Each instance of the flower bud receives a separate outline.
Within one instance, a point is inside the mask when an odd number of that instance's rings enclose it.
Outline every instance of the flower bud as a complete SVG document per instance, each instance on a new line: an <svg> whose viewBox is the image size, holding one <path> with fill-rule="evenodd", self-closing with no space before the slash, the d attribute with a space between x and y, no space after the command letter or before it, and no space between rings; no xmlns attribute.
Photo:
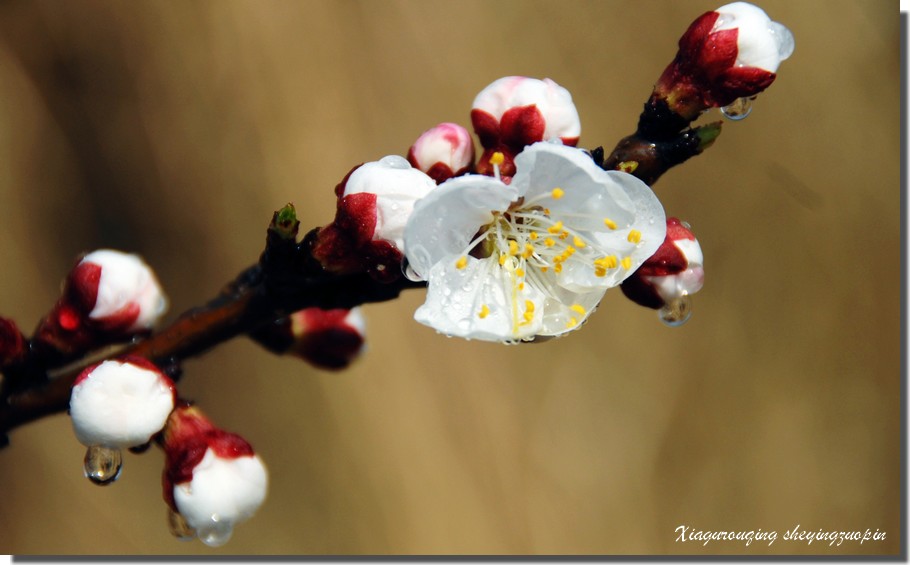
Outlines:
<svg viewBox="0 0 910 565"><path fill-rule="evenodd" d="M365 349L366 326L361 308L324 310L317 307L303 309L252 333L251 337L268 349L279 354L293 355L323 369L341 369L350 365Z"/></svg>
<svg viewBox="0 0 910 565"><path fill-rule="evenodd" d="M515 171L513 157L526 146L536 142L558 138L566 145L575 146L580 135L581 127L577 110L568 91L550 79L542 80L517 76L500 78L481 91L474 100L471 113L472 124L485 150L476 167L481 174L493 174L490 158L495 151L505 155L505 162L499 166L502 176L512 176Z"/></svg>
<svg viewBox="0 0 910 565"><path fill-rule="evenodd" d="M416 202L436 186L435 182L423 172L411 166L408 161L399 156L387 156L379 161L367 163L354 168L336 188L338 202L335 221L318 231L311 253L327 271L339 273L367 272L381 280L393 280L400 276L400 264L403 257L403 232Z"/></svg>
<svg viewBox="0 0 910 565"><path fill-rule="evenodd" d="M675 59L664 72L656 88L669 102L671 109L689 119L696 117L699 112L707 108L727 106L739 98L752 97L766 89L774 81L779 64L793 53L794 41L791 32L782 24L772 21L762 9L745 2L735 2L704 14L694 21L679 41L679 50Z"/></svg>
<svg viewBox="0 0 910 565"><path fill-rule="evenodd" d="M125 448L139 446L146 443L163 428L175 404L175 384L154 365L144 359L132 357L121 360L109 360L86 368L75 380L72 389L70 403L70 413L76 437L84 446L99 446L111 448Z"/></svg>
<svg viewBox="0 0 910 565"><path fill-rule="evenodd" d="M473 164L475 155L473 141L468 131L460 125L452 123L442 123L424 132L411 147L408 153L408 160L412 166L426 173L438 184L452 177L461 175L469 171Z"/></svg>
<svg viewBox="0 0 910 565"><path fill-rule="evenodd" d="M248 442L238 435L216 428L201 411L191 406L182 406L175 409L171 415L164 433L165 469L163 475L164 498L172 511L179 514L186 525L207 545L218 546L227 542L235 525L251 517L263 503L267 493L268 479L264 464Z"/></svg>
<svg viewBox="0 0 910 565"><path fill-rule="evenodd" d="M44 319L36 332L37 341L46 343L63 352L73 352L89 346L98 346L150 330L166 311L167 300L153 272L139 256L112 250L98 250L84 256L67 276L63 295L51 313Z"/></svg>
<svg viewBox="0 0 910 565"><path fill-rule="evenodd" d="M643 306L655 309L659 309L685 296L689 296L697 292L702 288L704 280L703 255L699 244L688 225L675 218L667 218L667 232L663 243L653 255L642 264L636 272L622 283L621 287L624 294L633 301Z"/></svg>

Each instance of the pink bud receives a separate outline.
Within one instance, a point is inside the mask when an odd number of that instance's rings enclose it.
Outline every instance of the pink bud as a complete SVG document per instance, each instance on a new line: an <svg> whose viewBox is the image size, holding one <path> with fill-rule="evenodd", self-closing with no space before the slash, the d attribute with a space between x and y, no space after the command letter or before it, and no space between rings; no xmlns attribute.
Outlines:
<svg viewBox="0 0 910 565"><path fill-rule="evenodd" d="M289 352L319 367L330 369L340 369L348 366L365 349L365 320L359 307L351 310L340 309L324 310L317 308L308 308L290 315L290 330L294 340Z"/></svg>
<svg viewBox="0 0 910 565"><path fill-rule="evenodd" d="M413 167L401 156L387 156L380 160L355 167L336 188L338 202L335 221L318 232L312 253L325 269L336 273L367 272L381 280L390 280L400 276L400 264L403 257L403 232L416 202L436 186L435 182L423 172Z"/></svg>
<svg viewBox="0 0 910 565"><path fill-rule="evenodd" d="M438 184L448 179L468 172L474 163L474 144L469 132L461 126L453 123L442 123L424 132L411 147L408 153L408 161L416 168L426 173Z"/></svg>
<svg viewBox="0 0 910 565"><path fill-rule="evenodd" d="M70 403L70 414L76 436L83 445L116 448L134 447L147 443L151 437L162 429L175 403L175 384L154 365L144 359L131 357L120 360L109 360L86 368L75 380L72 389Z"/></svg>
<svg viewBox="0 0 910 565"><path fill-rule="evenodd" d="M659 309L681 297L694 294L702 288L704 280L703 255L697 240L689 227L676 218L667 218L667 233L663 243L653 255L641 265L635 273L624 281L621 286L624 294L636 303L649 308Z"/></svg>
<svg viewBox="0 0 910 565"><path fill-rule="evenodd" d="M774 81L779 64L792 54L794 43L793 36L785 26L771 20L763 10L749 3L736 2L706 13L694 21L679 41L679 50L675 59L665 71L658 83L658 90L677 93L673 98L681 100L683 105L703 108L725 106L740 98L755 96L767 88Z"/></svg>
<svg viewBox="0 0 910 565"><path fill-rule="evenodd" d="M175 409L169 418L162 442L165 453L165 467L163 475L164 497L172 511L179 513L189 528L207 545L218 546L227 542L235 525L251 517L265 500L268 486L268 476L264 465L249 443L240 436L216 428L201 411L191 406L182 406Z"/></svg>

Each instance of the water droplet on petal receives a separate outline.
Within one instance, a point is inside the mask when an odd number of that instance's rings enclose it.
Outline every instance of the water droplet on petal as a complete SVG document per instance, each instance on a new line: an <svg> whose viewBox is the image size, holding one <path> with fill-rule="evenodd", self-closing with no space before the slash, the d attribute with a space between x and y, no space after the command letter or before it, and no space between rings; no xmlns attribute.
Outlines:
<svg viewBox="0 0 910 565"><path fill-rule="evenodd" d="M793 53L795 46L795 41L792 32L785 26L777 22L769 22L769 30L775 38L778 47L779 55L781 61L788 59Z"/></svg>
<svg viewBox="0 0 910 565"><path fill-rule="evenodd" d="M752 109L752 98L739 98L729 105L720 108L722 114L728 119L736 121L744 119L749 115Z"/></svg>
<svg viewBox="0 0 910 565"><path fill-rule="evenodd" d="M183 516L169 508L168 509L168 524L170 533L180 540L185 541L190 540L196 537L196 532L187 523Z"/></svg>
<svg viewBox="0 0 910 565"><path fill-rule="evenodd" d="M410 169L411 167L410 163L407 160L400 156L394 155L390 155L382 158L379 162L391 168L400 169Z"/></svg>
<svg viewBox="0 0 910 565"><path fill-rule="evenodd" d="M691 300L689 296L684 295L668 303L658 311L659 317L664 324L671 327L675 327L680 326L687 322L691 316L692 312Z"/></svg>
<svg viewBox="0 0 910 565"><path fill-rule="evenodd" d="M197 529L197 536L203 543L211 547L218 547L223 545L228 542L233 532L233 528L230 523L219 520L217 516L213 516L208 524Z"/></svg>
<svg viewBox="0 0 910 565"><path fill-rule="evenodd" d="M92 446L87 449L84 461L84 475L95 484L104 486L116 481L120 474L122 467L122 454L120 449L100 446Z"/></svg>

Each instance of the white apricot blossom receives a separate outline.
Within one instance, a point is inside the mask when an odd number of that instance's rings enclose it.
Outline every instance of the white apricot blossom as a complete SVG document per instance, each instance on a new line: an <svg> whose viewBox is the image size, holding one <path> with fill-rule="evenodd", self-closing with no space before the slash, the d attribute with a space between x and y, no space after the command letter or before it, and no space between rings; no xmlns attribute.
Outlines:
<svg viewBox="0 0 910 565"><path fill-rule="evenodd" d="M426 301L415 313L416 320L444 334L490 341L511 341L558 335L579 327L598 304L606 290L621 283L662 244L666 231L664 209L649 187L630 174L600 169L584 151L554 143L534 143L515 158L517 171L509 184L488 176L468 175L448 180L417 203L404 235L409 277L429 281Z"/></svg>

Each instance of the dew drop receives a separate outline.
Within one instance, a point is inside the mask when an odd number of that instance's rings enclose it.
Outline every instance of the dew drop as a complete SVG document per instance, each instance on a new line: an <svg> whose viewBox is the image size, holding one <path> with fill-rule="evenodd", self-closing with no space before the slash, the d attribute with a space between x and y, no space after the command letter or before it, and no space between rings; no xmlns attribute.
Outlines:
<svg viewBox="0 0 910 565"><path fill-rule="evenodd" d="M680 326L687 322L691 316L692 310L691 300L688 295L684 295L668 303L658 311L659 317L664 324L671 327L675 327Z"/></svg>
<svg viewBox="0 0 910 565"><path fill-rule="evenodd" d="M752 102L753 98L739 98L729 105L720 108L722 115L728 119L736 121L744 119L749 115L752 109Z"/></svg>
<svg viewBox="0 0 910 565"><path fill-rule="evenodd" d="M100 446L92 446L87 449L84 461L84 473L87 478L95 484L103 486L110 484L117 480L121 472L122 466L122 454L120 449Z"/></svg>
<svg viewBox="0 0 910 565"><path fill-rule="evenodd" d="M410 169L411 167L410 163L407 160L400 156L394 155L390 155L382 158L379 162L388 167L398 169Z"/></svg>
<svg viewBox="0 0 910 565"><path fill-rule="evenodd" d="M187 523L184 517L180 514L168 508L168 525L170 533L180 540L185 541L190 540L196 537L196 532Z"/></svg>
<svg viewBox="0 0 910 565"><path fill-rule="evenodd" d="M217 516L213 516L208 524L202 527L197 529L197 536L203 543L211 547L218 547L226 544L229 540L233 532L233 526L228 522L220 521Z"/></svg>
<svg viewBox="0 0 910 565"><path fill-rule="evenodd" d="M769 22L769 30L774 37L777 43L779 55L781 61L788 59L793 53L795 46L795 41L792 32L785 26L777 22Z"/></svg>

